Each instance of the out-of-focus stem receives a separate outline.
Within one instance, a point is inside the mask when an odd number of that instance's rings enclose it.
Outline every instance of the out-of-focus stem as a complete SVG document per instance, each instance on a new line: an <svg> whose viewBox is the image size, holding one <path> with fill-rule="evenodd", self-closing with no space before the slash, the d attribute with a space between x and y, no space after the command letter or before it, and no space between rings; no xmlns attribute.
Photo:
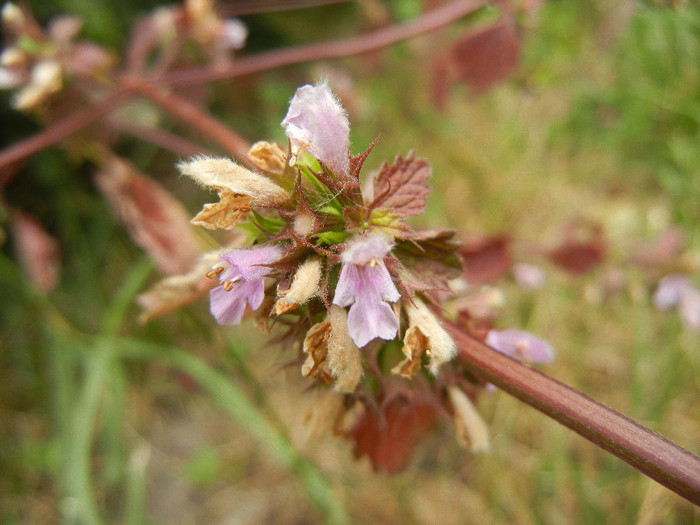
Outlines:
<svg viewBox="0 0 700 525"><path fill-rule="evenodd" d="M561 383L500 353L468 335L453 325L447 325L449 330L456 342L460 355L465 358L466 365L474 375L496 386L547 415L628 463L646 475L695 504L700 505L700 458L576 390Z"/></svg>
<svg viewBox="0 0 700 525"><path fill-rule="evenodd" d="M229 153L245 164L251 164L247 156L251 144L240 135L224 125L200 108L180 97L157 86L138 80L124 83L133 87L142 95L163 109L171 116L184 122L221 146Z"/></svg>
<svg viewBox="0 0 700 525"><path fill-rule="evenodd" d="M457 0L426 13L415 20L406 24L394 25L372 32L343 40L321 42L302 46L271 51L236 59L233 63L223 69L213 69L209 67L192 68L170 73L157 78L152 81L168 85L198 84L235 77L293 64L326 59L353 56L381 49L401 41L427 33L448 25L458 19L483 7L490 2L486 0Z"/></svg>
<svg viewBox="0 0 700 525"><path fill-rule="evenodd" d="M193 156L199 154L214 155L204 147L183 138L179 136L157 128L137 124L132 122L117 118L107 118L107 125L119 131L130 134L165 150L168 150L182 157Z"/></svg>
<svg viewBox="0 0 700 525"><path fill-rule="evenodd" d="M82 128L96 121L114 109L132 95L132 90L127 87L111 94L100 101L74 114L47 127L39 133L10 146L0 152L0 170L2 174L0 178L0 187L6 185L15 174L15 170L6 170L9 166L26 158L49 146L59 142Z"/></svg>

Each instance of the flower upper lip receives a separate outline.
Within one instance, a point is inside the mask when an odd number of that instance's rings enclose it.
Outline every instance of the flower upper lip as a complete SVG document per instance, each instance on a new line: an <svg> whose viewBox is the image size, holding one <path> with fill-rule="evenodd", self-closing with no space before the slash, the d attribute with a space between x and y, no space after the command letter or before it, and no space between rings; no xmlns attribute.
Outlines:
<svg viewBox="0 0 700 525"><path fill-rule="evenodd" d="M281 123L291 143L294 152L304 150L308 151L311 155L325 164L338 176L346 176L350 175L349 156L349 122L345 111L330 90L326 83L322 83L315 86L307 85L300 87L292 98L287 115Z"/></svg>

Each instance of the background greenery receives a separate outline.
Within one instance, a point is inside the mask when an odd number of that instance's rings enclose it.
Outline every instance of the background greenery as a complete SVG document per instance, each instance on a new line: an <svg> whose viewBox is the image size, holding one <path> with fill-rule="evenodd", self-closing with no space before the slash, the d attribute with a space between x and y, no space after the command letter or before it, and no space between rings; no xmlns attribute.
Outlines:
<svg viewBox="0 0 700 525"><path fill-rule="evenodd" d="M280 370L285 354L249 328L221 329L210 319L204 301L142 327L133 300L158 274L134 245L93 186L91 165L77 164L61 149L41 151L6 189L7 203L36 215L61 244L62 277L58 288L46 296L22 275L10 238L0 256L0 375L0 520L4 523L292 523L360 521L372 523L693 523L698 511L616 459L502 393L483 395L479 407L492 431L491 454L473 457L458 446L447 421L425 441L407 471L391 477L373 473L366 460L353 461L349 443L331 436L305 444L303 417L311 402L295 370ZM434 165L433 192L424 224L447 225L475 235L506 231L519 241L521 257L541 263L549 275L545 288L526 293L507 280L499 284L506 297L504 324L533 331L553 342L558 358L546 371L691 450L700 452L699 344L672 313L659 313L650 306L654 280L624 264L632 249L675 225L687 234L686 260L697 271L700 174L700 9L693 3L616 2L563 0L548 3L520 20L524 41L520 67L511 79L477 99L463 85L452 90L446 111L436 111L430 96L431 64L435 51L431 35L396 46L376 56L295 67L212 86L212 113L251 140L283 138L279 125L295 87L327 75L349 108L354 152L382 134L368 167L412 149ZM248 16L252 51L353 34L367 28L369 2ZM85 36L117 50L123 46L131 23L159 3L59 0L29 3L42 20L62 11L86 16ZM579 217L602 224L610 247L607 262L588 276L571 277L538 258L538 247L555 245L563 224ZM175 156L134 140L120 145L120 153L168 187L195 211L203 195L174 175ZM2 105L2 139L9 144L39 129L38 124L7 109L7 96ZM620 293L606 297L601 286L613 268L620 268L628 282ZM409 17L420 2L385 2L396 17Z"/></svg>

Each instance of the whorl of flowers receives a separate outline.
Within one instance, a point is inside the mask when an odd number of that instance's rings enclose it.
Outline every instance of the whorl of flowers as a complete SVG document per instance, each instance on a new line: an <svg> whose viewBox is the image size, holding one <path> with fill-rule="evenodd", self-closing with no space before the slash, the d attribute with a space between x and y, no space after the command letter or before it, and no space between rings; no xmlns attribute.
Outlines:
<svg viewBox="0 0 700 525"><path fill-rule="evenodd" d="M357 455L368 454L376 467L391 470L401 467L411 443L383 445L384 426L411 424L415 430L401 439L414 441L441 413L454 417L460 440L476 451L488 449L488 432L468 398L476 399L478 381L466 375L456 356L455 344L438 317L439 305L450 294L448 281L463 274L452 230L414 231L405 219L422 213L428 201L430 166L412 154L397 156L392 165L384 163L370 181L361 181L361 170L372 148L354 157L349 150L349 123L346 113L325 83L298 88L282 124L289 140L288 152L274 144L259 142L248 152L253 170L226 159L198 157L179 163L179 171L220 196L218 202L207 204L192 222L208 229L238 230L247 233L247 245L222 250L207 276L214 281L210 294L211 313L220 324L238 324L247 314L266 330L272 323L287 329L278 339L296 350L301 372L323 388L326 383L345 396L345 402L318 404L333 407L334 414L309 414L309 421L337 421L339 412L359 402L365 409L346 433L355 439ZM539 361L549 348L537 346L533 337L516 357ZM390 450L392 461L380 456ZM497 341L502 352L513 353Z"/></svg>

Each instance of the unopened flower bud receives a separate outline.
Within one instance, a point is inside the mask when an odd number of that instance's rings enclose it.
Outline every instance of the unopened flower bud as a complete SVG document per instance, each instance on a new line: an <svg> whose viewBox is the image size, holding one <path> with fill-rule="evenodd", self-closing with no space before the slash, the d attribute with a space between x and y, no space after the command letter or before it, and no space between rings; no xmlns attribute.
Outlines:
<svg viewBox="0 0 700 525"><path fill-rule="evenodd" d="M17 66L23 63L27 60L27 56L25 52L16 47L12 46L4 49L0 55L0 66L5 67L10 67Z"/></svg>
<svg viewBox="0 0 700 525"><path fill-rule="evenodd" d="M452 385L447 387L448 395L454 411L455 423L457 427L457 437L459 442L474 453L488 452L490 447L489 444L489 434L487 426L466 394L456 386Z"/></svg>
<svg viewBox="0 0 700 525"><path fill-rule="evenodd" d="M3 7L1 13L3 23L6 27L16 31L20 31L23 29L25 21L25 16L22 10L15 4L11 2L7 2Z"/></svg>
<svg viewBox="0 0 700 525"><path fill-rule="evenodd" d="M159 41L162 43L169 43L173 41L177 38L177 14L174 7L161 7L156 9L151 17L151 21L154 33Z"/></svg>
<svg viewBox="0 0 700 525"><path fill-rule="evenodd" d="M262 175L251 171L239 165L228 159L218 159L201 156L178 164L177 167L183 175L190 176L203 186L209 189L215 189L219 195L219 202L205 205L201 212L192 219L191 223L210 229L220 228L230 230L244 218L254 205L267 205L284 202L292 195Z"/></svg>
<svg viewBox="0 0 700 525"><path fill-rule="evenodd" d="M181 173L190 177L206 188L225 189L235 194L250 196L254 205L263 205L283 202L290 198L290 194L262 175L251 171L226 158L214 158L199 156L188 161L180 162L177 166Z"/></svg>
<svg viewBox="0 0 700 525"><path fill-rule="evenodd" d="M22 85L24 78L22 74L18 71L4 67L0 67L0 89L11 89Z"/></svg>
<svg viewBox="0 0 700 525"><path fill-rule="evenodd" d="M363 372L361 353L348 333L348 315L345 309L332 305L328 316L331 326L331 331L328 346L328 360L329 366L336 380L335 389L339 392L353 392L361 377Z"/></svg>
<svg viewBox="0 0 700 525"><path fill-rule="evenodd" d="M418 355L421 355L423 350L430 356L429 368L432 374L437 375L439 368L442 364L451 360L456 354L456 345L450 336L427 306L420 299L414 298L415 305L406 302L405 309L409 323L409 327L404 338L404 352L407 356L407 360L416 359L416 345L423 346ZM404 373L395 368L396 373ZM418 330L423 337L418 337ZM407 363L404 361L399 367Z"/></svg>
<svg viewBox="0 0 700 525"><path fill-rule="evenodd" d="M513 265L512 270L513 275L518 285L525 290L533 290L541 288L545 284L546 278L546 274L539 266L528 263L518 263Z"/></svg>
<svg viewBox="0 0 700 525"><path fill-rule="evenodd" d="M296 272L291 286L286 292L283 297L278 300L275 309L277 316L305 303L317 294L321 277L322 268L321 259L316 256L312 256L299 266Z"/></svg>
<svg viewBox="0 0 700 525"><path fill-rule="evenodd" d="M221 43L225 48L240 49L244 47L248 34L248 29L244 23L240 20L235 18L224 20L221 25Z"/></svg>
<svg viewBox="0 0 700 525"><path fill-rule="evenodd" d="M13 101L13 107L18 110L28 110L36 107L46 100L48 96L60 90L62 86L62 72L60 64L53 60L44 60L34 65L31 72L30 81L24 88L17 92Z"/></svg>
<svg viewBox="0 0 700 525"><path fill-rule="evenodd" d="M293 224L293 229L296 234L302 237L306 236L312 232L314 227L314 219L309 213L300 212L294 217Z"/></svg>

